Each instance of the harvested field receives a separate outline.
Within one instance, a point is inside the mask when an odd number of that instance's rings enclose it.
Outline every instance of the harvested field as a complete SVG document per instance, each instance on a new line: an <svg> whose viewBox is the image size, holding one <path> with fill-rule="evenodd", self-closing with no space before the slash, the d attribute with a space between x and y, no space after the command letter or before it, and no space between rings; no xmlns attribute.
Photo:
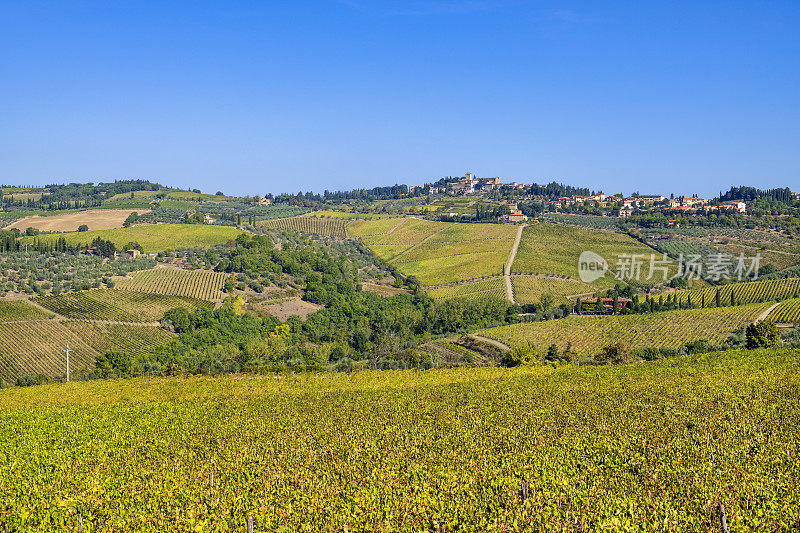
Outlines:
<svg viewBox="0 0 800 533"><path fill-rule="evenodd" d="M8 226L6 229L16 228L23 231L29 227L48 232L67 232L76 231L82 225L87 225L90 230L100 230L121 228L127 217L133 212L144 214L150 210L118 209L96 209L86 211L48 216L35 215L21 219Z"/></svg>

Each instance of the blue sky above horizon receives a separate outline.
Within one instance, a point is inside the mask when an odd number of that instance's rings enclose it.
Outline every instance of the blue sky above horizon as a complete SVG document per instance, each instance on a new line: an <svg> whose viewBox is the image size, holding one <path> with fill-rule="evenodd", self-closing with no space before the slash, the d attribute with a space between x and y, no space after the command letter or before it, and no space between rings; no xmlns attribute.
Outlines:
<svg viewBox="0 0 800 533"><path fill-rule="evenodd" d="M559 181L611 193L652 192L710 195L734 185L800 187L800 1L702 2L462 0L310 0L301 2L0 2L0 183L23 184L146 178L168 185L237 194L333 190L403 183L417 184L469 171L510 181Z"/></svg>

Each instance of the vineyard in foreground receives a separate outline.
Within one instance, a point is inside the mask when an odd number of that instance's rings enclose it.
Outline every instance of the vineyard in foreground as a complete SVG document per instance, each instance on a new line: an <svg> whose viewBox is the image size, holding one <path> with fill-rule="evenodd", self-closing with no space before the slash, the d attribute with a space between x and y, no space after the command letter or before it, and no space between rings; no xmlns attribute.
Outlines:
<svg viewBox="0 0 800 533"><path fill-rule="evenodd" d="M42 297L35 299L38 304L64 317L76 319L102 320L132 322L152 322L160 320L166 311L178 307L184 307L190 310L213 306L210 302L186 297L162 295L135 291L112 289L98 289L96 290Z"/></svg>
<svg viewBox="0 0 800 533"><path fill-rule="evenodd" d="M266 229L276 230L297 231L303 233L326 235L332 237L343 238L347 237L347 219L337 218L327 218L307 216L296 217L259 221L255 224L259 227Z"/></svg>
<svg viewBox="0 0 800 533"><path fill-rule="evenodd" d="M675 348L692 341L703 340L719 343L725 340L735 330L756 320L771 305L767 303L733 307L669 311L642 315L604 316L572 316L564 319L516 324L480 330L479 334L499 341L513 347L522 346L529 342L542 351L555 342L562 351L570 342L573 350L580 354L596 355L603 347L619 342L634 348L656 347Z"/></svg>
<svg viewBox="0 0 800 533"><path fill-rule="evenodd" d="M210 270L188 270L168 267L134 272L117 283L116 288L174 296L182 296L207 300L218 300L224 297L222 290L227 274Z"/></svg>
<svg viewBox="0 0 800 533"><path fill-rule="evenodd" d="M792 350L714 353L623 366L486 368L273 377L161 378L72 383L0 391L0 455L0 520L12 531L74 531L81 518L85 531L246 531L245 522L252 516L255 531L634 531L719 531L721 503L731 532L791 531L800 524L800 400L795 389L800 377L800 353ZM521 484L527 484L527 499L520 497Z"/></svg>

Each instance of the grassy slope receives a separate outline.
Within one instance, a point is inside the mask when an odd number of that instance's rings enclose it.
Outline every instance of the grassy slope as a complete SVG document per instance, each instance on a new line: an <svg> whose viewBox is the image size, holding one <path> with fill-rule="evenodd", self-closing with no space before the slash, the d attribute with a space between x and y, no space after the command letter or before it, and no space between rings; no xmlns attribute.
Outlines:
<svg viewBox="0 0 800 533"><path fill-rule="evenodd" d="M221 244L237 237L242 232L232 227L209 225L181 224L154 224L136 226L129 228L80 232L72 232L55 235L41 235L37 238L44 240L53 240L64 237L69 245L89 244L97 237L112 241L120 249L130 242L137 242L143 246L145 254L178 248L208 246L215 244ZM33 242L34 237L24 237L22 242Z"/></svg>
<svg viewBox="0 0 800 533"><path fill-rule="evenodd" d="M755 320L770 304L766 303L734 307L669 311L644 315L606 316L573 316L563 319L518 324L480 330L479 334L498 340L513 347L531 343L542 351L555 342L563 350L570 341L574 350L580 353L596 354L605 346L621 341L633 348L656 347L677 347L691 341L700 340L722 342L735 330Z"/></svg>
<svg viewBox="0 0 800 533"><path fill-rule="evenodd" d="M591 531L602 530L719 531L718 502L724 503L731 532L790 530L800 521L800 434L799 359L797 351L758 351L713 354L614 367L521 368L512 370L488 368L301 376L156 379L73 383L0 391L0 427L5 461L0 462L0 493L14 495L5 501L3 519L12 530L74 530L80 508L85 524L101 521L120 531L147 530L171 531L204 530L243 530L247 515L253 515L259 530L401 530L504 531L556 529ZM517 494L522 480L529 484L527 503L521 503ZM209 494L209 475L214 474L214 492Z"/></svg>

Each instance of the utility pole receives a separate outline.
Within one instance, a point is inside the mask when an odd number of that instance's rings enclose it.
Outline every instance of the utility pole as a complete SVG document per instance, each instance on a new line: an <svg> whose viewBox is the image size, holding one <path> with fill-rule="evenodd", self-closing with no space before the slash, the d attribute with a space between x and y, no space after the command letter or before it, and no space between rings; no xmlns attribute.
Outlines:
<svg viewBox="0 0 800 533"><path fill-rule="evenodd" d="M69 366L69 357L70 349L68 344L66 344L66 351L65 349L66 355L66 381L68 382L70 381L69 376L70 371Z"/></svg>

